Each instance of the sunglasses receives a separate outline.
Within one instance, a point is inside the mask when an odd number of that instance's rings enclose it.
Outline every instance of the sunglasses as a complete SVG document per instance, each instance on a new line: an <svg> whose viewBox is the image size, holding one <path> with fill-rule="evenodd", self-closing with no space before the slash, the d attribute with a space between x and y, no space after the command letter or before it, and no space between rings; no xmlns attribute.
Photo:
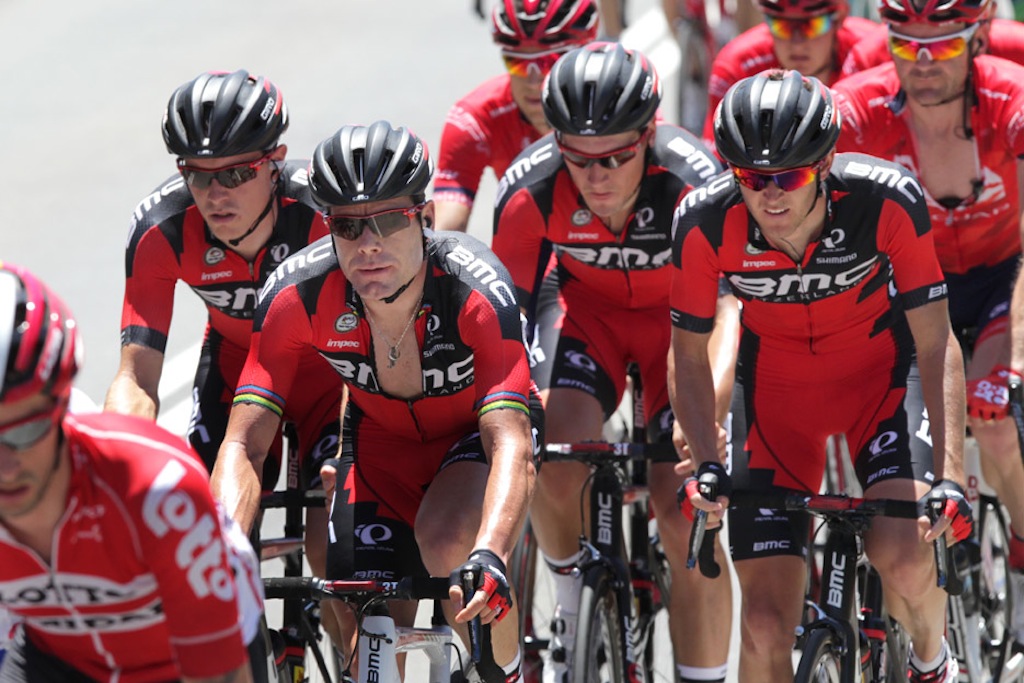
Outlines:
<svg viewBox="0 0 1024 683"><path fill-rule="evenodd" d="M834 14L827 14L804 19L793 19L771 16L766 16L766 22L770 33L775 39L790 40L797 36L807 39L813 39L825 35L832 28L834 20Z"/></svg>
<svg viewBox="0 0 1024 683"><path fill-rule="evenodd" d="M747 188L756 191L761 191L772 181L781 189L788 192L804 187L814 182L821 168L821 163L809 166L773 173L763 173L751 169L732 167L732 172L738 183Z"/></svg>
<svg viewBox="0 0 1024 683"><path fill-rule="evenodd" d="M0 427L0 445L15 450L24 450L34 445L50 432L61 412L62 405L54 406L32 414L14 422Z"/></svg>
<svg viewBox="0 0 1024 683"><path fill-rule="evenodd" d="M894 31L889 27L888 40L890 51L894 56L907 61L918 61L925 55L932 61L942 61L955 58L963 54L967 49L970 41L979 25L973 24L958 32L931 38L922 38L907 36Z"/></svg>
<svg viewBox="0 0 1024 683"><path fill-rule="evenodd" d="M202 169L188 165L184 159L178 159L178 168L186 183L191 187L199 189L206 189L214 179L223 187L227 189L233 189L252 180L256 177L259 168L269 160L272 152L256 160L232 165L217 169Z"/></svg>
<svg viewBox="0 0 1024 683"><path fill-rule="evenodd" d="M587 153L564 146L559 140L558 145L564 159L575 166L585 170L596 164L606 169L612 170L617 169L634 158L648 137L649 131L645 130L635 142L620 148L596 154Z"/></svg>
<svg viewBox="0 0 1024 683"><path fill-rule="evenodd" d="M526 78L531 75L546 76L561 56L565 55L566 49L536 53L524 53L502 52L503 59L507 72L515 77Z"/></svg>
<svg viewBox="0 0 1024 683"><path fill-rule="evenodd" d="M364 216L325 215L324 220L332 234L345 240L352 241L359 239L366 227L370 227L381 239L386 238L410 225L412 216L419 214L427 204L422 203L414 206L387 210Z"/></svg>

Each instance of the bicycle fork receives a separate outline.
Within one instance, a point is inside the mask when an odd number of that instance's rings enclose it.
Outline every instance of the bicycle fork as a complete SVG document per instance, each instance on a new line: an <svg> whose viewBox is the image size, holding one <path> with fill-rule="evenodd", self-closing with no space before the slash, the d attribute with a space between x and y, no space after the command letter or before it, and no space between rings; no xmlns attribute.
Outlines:
<svg viewBox="0 0 1024 683"><path fill-rule="evenodd" d="M858 623L855 611L857 603L856 589L859 553L856 533L839 525L830 525L824 554L819 613L817 618L809 624L800 635L805 637L816 628L828 628L837 634L841 649L838 653L842 664L841 680L851 683L861 680L862 666L859 630L853 626ZM885 631L883 623L881 631L883 640Z"/></svg>

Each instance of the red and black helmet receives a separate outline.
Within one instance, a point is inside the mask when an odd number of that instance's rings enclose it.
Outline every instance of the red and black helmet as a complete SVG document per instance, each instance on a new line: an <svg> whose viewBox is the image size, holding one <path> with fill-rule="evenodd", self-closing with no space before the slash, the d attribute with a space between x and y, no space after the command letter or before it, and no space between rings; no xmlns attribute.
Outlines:
<svg viewBox="0 0 1024 683"><path fill-rule="evenodd" d="M0 366L4 372L0 376L0 404L10 404L40 393L59 400L70 394L71 384L79 368L82 349L75 320L58 296L39 279L25 269L0 261Z"/></svg>
<svg viewBox="0 0 1024 683"><path fill-rule="evenodd" d="M204 73L176 89L169 100L162 124L163 135L168 151L180 157L225 157L254 152L266 152L276 147L279 137L289 126L288 112L278 88L268 79L241 70L230 73L218 72Z"/></svg>
<svg viewBox="0 0 1024 683"><path fill-rule="evenodd" d="M995 4L990 0L878 0L878 8L881 21L893 24L942 24L956 22L972 24L990 17Z"/></svg>
<svg viewBox="0 0 1024 683"><path fill-rule="evenodd" d="M492 37L495 43L509 51L536 50L553 50L570 46L586 44L596 38L598 22L598 10L595 0L498 0L492 13Z"/></svg>
<svg viewBox="0 0 1024 683"><path fill-rule="evenodd" d="M792 18L808 18L841 12L845 15L848 11L848 0L758 0L758 5L764 13L775 16L782 16Z"/></svg>

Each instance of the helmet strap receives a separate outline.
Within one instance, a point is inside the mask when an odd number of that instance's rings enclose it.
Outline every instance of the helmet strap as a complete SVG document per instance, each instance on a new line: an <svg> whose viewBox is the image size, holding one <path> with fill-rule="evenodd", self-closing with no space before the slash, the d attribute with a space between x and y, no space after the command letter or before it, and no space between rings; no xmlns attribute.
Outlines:
<svg viewBox="0 0 1024 683"><path fill-rule="evenodd" d="M228 242L232 247L236 247L245 239L254 232L262 221L270 212L274 204L276 196L276 192L271 192L270 196L266 205L263 210L247 231L237 238L228 240Z"/></svg>

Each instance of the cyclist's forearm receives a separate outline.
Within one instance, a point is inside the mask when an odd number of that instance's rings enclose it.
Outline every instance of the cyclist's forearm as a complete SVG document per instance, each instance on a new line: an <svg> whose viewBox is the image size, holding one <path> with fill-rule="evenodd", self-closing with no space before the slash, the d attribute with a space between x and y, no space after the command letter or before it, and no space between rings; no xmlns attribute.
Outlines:
<svg viewBox="0 0 1024 683"><path fill-rule="evenodd" d="M155 390L151 391L141 386L131 374L119 372L112 383L105 398L104 411L137 416L152 420L156 420L159 410L159 400Z"/></svg>
<svg viewBox="0 0 1024 683"><path fill-rule="evenodd" d="M506 563L518 538L534 486L536 473L533 464L531 426L528 416L516 409L499 409L486 414L480 420L482 442L491 464L486 486L480 526L474 547L490 549Z"/></svg>
<svg viewBox="0 0 1024 683"><path fill-rule="evenodd" d="M211 478L211 488L214 496L224 507L227 514L236 521L246 534L250 533L258 513L261 489L261 483L256 464L250 460L247 450L241 443L226 441L220 449ZM258 470L262 473L262 462Z"/></svg>
<svg viewBox="0 0 1024 683"><path fill-rule="evenodd" d="M690 334L676 331L674 335L673 347L669 357L669 395L674 415L683 431L696 464L708 461L718 462L718 436L715 418L715 393L712 372L706 348L697 348L692 351L684 350L676 340L679 336Z"/></svg>
<svg viewBox="0 0 1024 683"><path fill-rule="evenodd" d="M1024 268L1017 275L1012 294L1010 312L1010 318L1011 360L1010 367L1017 372L1024 374Z"/></svg>

